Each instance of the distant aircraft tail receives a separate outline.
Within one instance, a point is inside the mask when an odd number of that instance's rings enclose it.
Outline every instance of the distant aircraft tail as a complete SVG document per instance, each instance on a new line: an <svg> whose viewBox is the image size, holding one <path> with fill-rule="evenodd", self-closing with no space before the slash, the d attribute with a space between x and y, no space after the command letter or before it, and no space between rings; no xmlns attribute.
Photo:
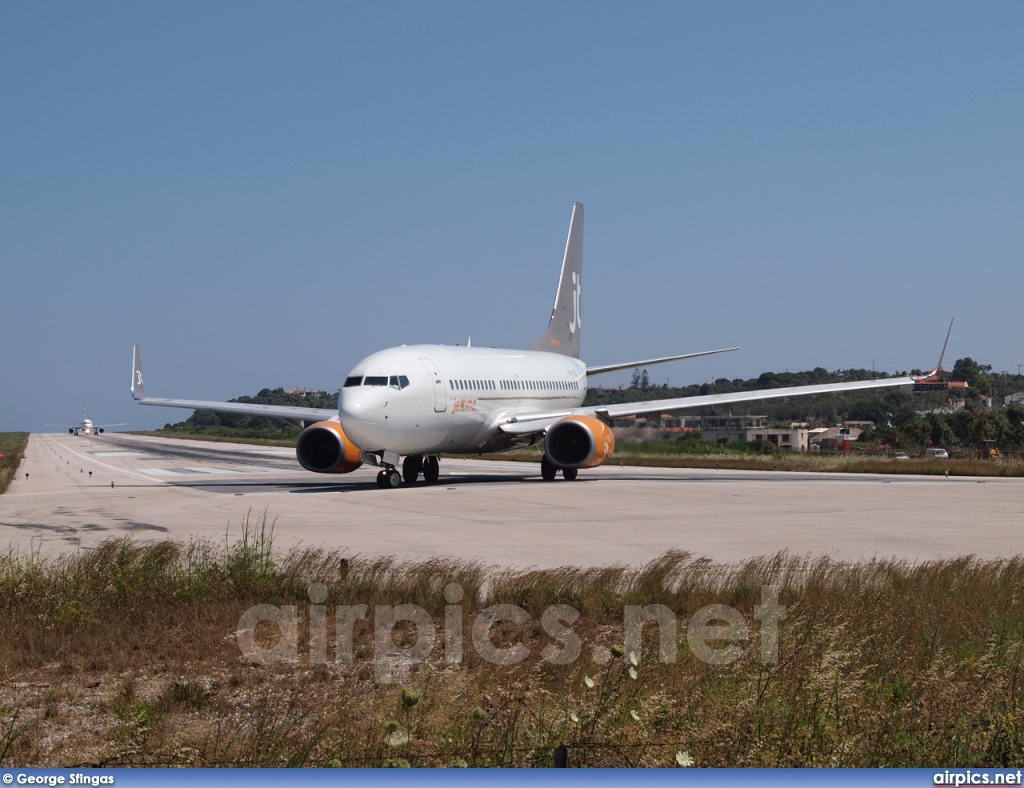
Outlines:
<svg viewBox="0 0 1024 788"><path fill-rule="evenodd" d="M135 400L140 401L145 399L145 393L141 367L141 357L139 345L134 345L133 350L133 364L131 388L131 392L132 396Z"/></svg>
<svg viewBox="0 0 1024 788"><path fill-rule="evenodd" d="M546 331L532 346L531 350L554 352L580 359L583 220L583 203L576 202L573 209L557 292L551 317Z"/></svg>

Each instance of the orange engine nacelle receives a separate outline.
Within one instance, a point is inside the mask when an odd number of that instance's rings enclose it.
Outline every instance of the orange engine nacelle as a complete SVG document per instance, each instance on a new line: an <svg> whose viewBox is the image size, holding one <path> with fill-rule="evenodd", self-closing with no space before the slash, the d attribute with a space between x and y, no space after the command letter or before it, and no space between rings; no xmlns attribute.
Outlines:
<svg viewBox="0 0 1024 788"><path fill-rule="evenodd" d="M602 465L608 461L615 447L615 440L610 427L598 419L588 416L569 416L558 421L549 428L545 440L545 450L549 460L556 466L562 468L589 468Z"/></svg>
<svg viewBox="0 0 1024 788"><path fill-rule="evenodd" d="M338 422L322 421L309 426L300 434L296 446L296 456L301 466L307 470L319 473L347 473L353 471L361 465L360 450L348 439Z"/></svg>

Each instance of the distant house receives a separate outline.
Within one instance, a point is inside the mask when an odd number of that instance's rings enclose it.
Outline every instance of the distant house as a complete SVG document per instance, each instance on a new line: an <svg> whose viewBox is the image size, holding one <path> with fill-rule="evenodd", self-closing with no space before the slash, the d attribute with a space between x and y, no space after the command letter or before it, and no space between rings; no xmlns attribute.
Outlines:
<svg viewBox="0 0 1024 788"><path fill-rule="evenodd" d="M808 451L809 430L807 423L792 423L789 428L777 428L759 427L746 430L746 441L760 441L773 444L779 451L803 452Z"/></svg>
<svg viewBox="0 0 1024 788"><path fill-rule="evenodd" d="M865 429L843 425L826 429L822 431L815 430L816 435L810 449L825 452L840 452L849 453L852 447L852 443L856 442Z"/></svg>
<svg viewBox="0 0 1024 788"><path fill-rule="evenodd" d="M705 416L692 419L688 418L686 426L695 426L699 428L703 437L706 441L715 442L724 439L730 442L752 440L748 435L751 430L763 429L767 420L767 416L761 415L742 415L740 416Z"/></svg>
<svg viewBox="0 0 1024 788"><path fill-rule="evenodd" d="M1009 406L1013 405L1020 406L1024 406L1024 392L1019 392L1014 394L1009 395L1004 398L1004 405Z"/></svg>

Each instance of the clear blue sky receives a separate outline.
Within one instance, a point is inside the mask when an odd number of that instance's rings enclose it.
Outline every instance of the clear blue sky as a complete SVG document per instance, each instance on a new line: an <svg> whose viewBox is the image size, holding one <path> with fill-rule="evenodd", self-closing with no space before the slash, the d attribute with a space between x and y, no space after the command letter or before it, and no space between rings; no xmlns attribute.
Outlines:
<svg viewBox="0 0 1024 788"><path fill-rule="evenodd" d="M586 203L583 354L594 365L740 344L741 352L652 369L652 380L678 385L789 369L871 367L891 371L934 365L951 315L957 320L949 352L1011 370L1024 361L1024 1L607 3L281 2L63 3L7 0L0 13L0 430L44 431L44 422L72 422L87 404L91 418L149 428L185 418L188 412L135 406L128 395L131 344L141 342L149 394L222 400L268 387L336 389L355 362L380 347L420 342L528 347L547 323L573 200Z"/></svg>

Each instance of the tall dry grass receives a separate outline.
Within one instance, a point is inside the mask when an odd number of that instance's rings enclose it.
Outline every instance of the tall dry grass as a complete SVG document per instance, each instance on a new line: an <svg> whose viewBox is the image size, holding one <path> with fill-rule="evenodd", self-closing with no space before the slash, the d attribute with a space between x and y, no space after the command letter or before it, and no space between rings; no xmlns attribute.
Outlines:
<svg viewBox="0 0 1024 788"><path fill-rule="evenodd" d="M642 566L516 571L455 560L406 561L306 550L279 555L273 551L271 523L257 515L234 542L140 545L127 541L106 543L94 551L52 560L11 554L0 560L0 765L44 764L294 766L547 766L559 745L568 747L571 765L668 766L692 758L698 766L1010 766L1024 758L1024 713L1020 704L1024 614L1024 559L984 561L969 557L920 563L879 560L857 564L779 554L725 567L677 550ZM355 663L314 664L302 644L297 662L255 666L243 658L234 635L240 616L251 604L296 604L300 612L300 644L309 643L309 583L327 586L327 605L368 604L372 615L355 628ZM438 629L438 646L423 663L394 661L391 685L375 682L372 606L417 604L429 613ZM708 603L734 606L749 626L737 660L724 666L704 663L690 651L685 623ZM678 659L669 665L658 662L658 634L650 624L635 660L623 650L623 606L658 603L676 616ZM468 638L473 620L486 606L518 604L532 615L522 626L504 622L490 633L494 645L525 644L531 656L508 668L481 660ZM579 659L557 666L538 657L545 646L559 645L537 622L552 604L572 605L582 616L571 626L583 645ZM785 611L777 663L761 661L761 627L753 615L765 585L775 587ZM461 584L465 658L456 666L444 661L445 587ZM408 627L395 632L398 643L410 643L416 635Z"/></svg>
<svg viewBox="0 0 1024 788"><path fill-rule="evenodd" d="M15 433L0 433L0 494L4 493L13 479L19 467L27 445L29 434L21 432Z"/></svg>

